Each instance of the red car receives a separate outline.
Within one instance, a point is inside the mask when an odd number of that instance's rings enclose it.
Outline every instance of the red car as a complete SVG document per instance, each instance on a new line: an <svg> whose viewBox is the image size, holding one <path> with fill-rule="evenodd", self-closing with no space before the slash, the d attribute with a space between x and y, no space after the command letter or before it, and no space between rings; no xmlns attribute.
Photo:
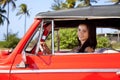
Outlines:
<svg viewBox="0 0 120 80"><path fill-rule="evenodd" d="M78 25L79 22L88 21L95 24L98 27L109 28L120 29L120 5L113 5L111 6L95 6L80 8L64 10L50 12L40 13L36 15L34 22L21 40L16 47L12 52L2 51L0 53L0 80L120 80L120 52L116 53L115 52L111 53L74 53L63 50L61 51L55 51L54 44L54 30L56 29L74 26ZM51 27L48 29L51 29L51 36L52 34L51 43L51 54L44 54L44 52L42 49L41 42L45 42L47 36L50 35L48 30L46 32L46 27L48 23L51 23Z"/></svg>

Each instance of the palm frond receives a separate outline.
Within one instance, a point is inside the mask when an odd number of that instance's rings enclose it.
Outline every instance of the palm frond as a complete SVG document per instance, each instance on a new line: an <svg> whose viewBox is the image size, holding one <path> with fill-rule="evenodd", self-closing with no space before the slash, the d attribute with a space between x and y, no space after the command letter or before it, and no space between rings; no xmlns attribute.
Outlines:
<svg viewBox="0 0 120 80"><path fill-rule="evenodd" d="M16 5L14 1L13 0L11 1L13 10L16 8Z"/></svg>
<svg viewBox="0 0 120 80"><path fill-rule="evenodd" d="M5 19L9 25L9 23L10 23L7 17L1 14L0 15L0 24L4 24Z"/></svg>

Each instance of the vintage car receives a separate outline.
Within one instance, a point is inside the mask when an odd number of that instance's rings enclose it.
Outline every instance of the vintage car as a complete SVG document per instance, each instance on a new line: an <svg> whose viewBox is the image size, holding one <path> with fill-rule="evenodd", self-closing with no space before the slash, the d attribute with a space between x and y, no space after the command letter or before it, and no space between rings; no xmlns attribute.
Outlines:
<svg viewBox="0 0 120 80"><path fill-rule="evenodd" d="M87 53L75 53L68 51L63 51L65 50L60 51L56 51L54 47L54 30L58 29L62 27L63 28L75 27L76 26L80 23L86 21L94 24L98 27L109 28L120 29L120 6L118 3L118 5L98 6L93 6L80 8L64 10L47 12L38 13L35 18L34 22L24 36L13 50L12 52L2 51L0 51L0 80L120 80L120 53L114 53L116 52L108 53ZM52 35L51 38L51 54L45 54L45 53L41 45L41 42L45 42L48 35ZM46 24L51 24L50 30L46 32L46 26L49 26Z"/></svg>

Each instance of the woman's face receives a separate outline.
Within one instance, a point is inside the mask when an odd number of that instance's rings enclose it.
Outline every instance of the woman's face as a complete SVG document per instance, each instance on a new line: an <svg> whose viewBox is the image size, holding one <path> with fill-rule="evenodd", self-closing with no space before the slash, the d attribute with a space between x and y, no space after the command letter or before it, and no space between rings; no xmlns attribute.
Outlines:
<svg viewBox="0 0 120 80"><path fill-rule="evenodd" d="M87 40L89 36L88 35L88 29L86 25L84 24L80 24L78 27L78 37L81 42L84 41L86 41Z"/></svg>

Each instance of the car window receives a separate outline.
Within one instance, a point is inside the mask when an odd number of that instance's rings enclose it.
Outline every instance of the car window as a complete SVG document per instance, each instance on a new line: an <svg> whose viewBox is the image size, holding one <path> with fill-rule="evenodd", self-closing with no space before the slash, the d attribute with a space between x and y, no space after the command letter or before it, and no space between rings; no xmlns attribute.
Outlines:
<svg viewBox="0 0 120 80"><path fill-rule="evenodd" d="M59 28L59 30L55 31L54 37L56 38L54 38L55 52L64 52L62 53L66 52L69 53L67 52L72 52L72 50L76 48L78 46L77 31L77 27L73 28ZM120 40L119 36L120 36L118 32L119 32L119 30L110 28L97 28L96 31L97 31L96 34L97 43L95 51L100 50L100 49L103 50L103 49L108 50L113 50L117 51L115 50L119 51L120 47ZM112 51L111 52L112 54Z"/></svg>
<svg viewBox="0 0 120 80"><path fill-rule="evenodd" d="M118 29L106 28L98 28L97 31L97 37L98 43L97 48L111 48L117 50L119 50L120 48L120 31ZM101 44L103 45L100 45Z"/></svg>
<svg viewBox="0 0 120 80"><path fill-rule="evenodd" d="M37 30L28 44L26 48L26 51L29 52L37 45L39 33L39 30Z"/></svg>

